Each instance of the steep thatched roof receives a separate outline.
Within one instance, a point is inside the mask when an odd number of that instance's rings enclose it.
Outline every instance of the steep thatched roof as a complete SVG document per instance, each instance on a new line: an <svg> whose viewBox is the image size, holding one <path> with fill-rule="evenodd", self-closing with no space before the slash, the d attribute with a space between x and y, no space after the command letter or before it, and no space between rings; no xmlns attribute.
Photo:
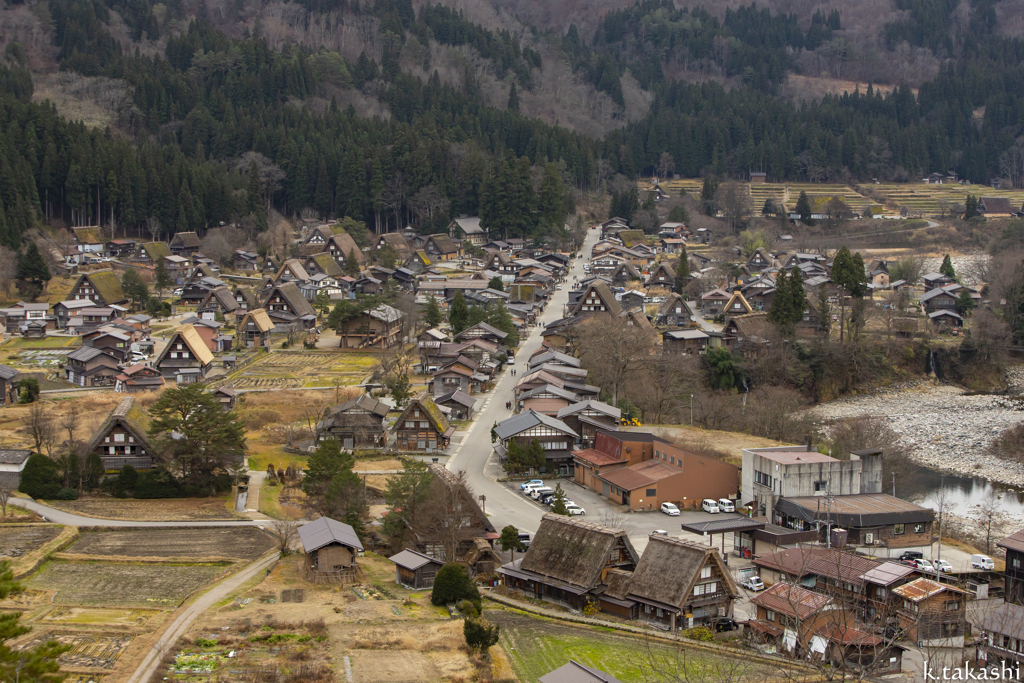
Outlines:
<svg viewBox="0 0 1024 683"><path fill-rule="evenodd" d="M356 255L356 259L358 263L362 263L366 261L366 257L349 233L333 234L328 241L335 246L335 249L340 250L346 260L353 251Z"/></svg>
<svg viewBox="0 0 1024 683"><path fill-rule="evenodd" d="M82 245L99 244L104 244L106 241L99 226L88 226L86 227L80 227L72 229L77 242Z"/></svg>
<svg viewBox="0 0 1024 683"><path fill-rule="evenodd" d="M90 441L88 450L93 451L99 446L103 438L108 435L112 428L119 425L129 432L142 447L151 455L153 454L148 438L148 432L150 424L149 418L132 396L126 396L114 409L95 433Z"/></svg>
<svg viewBox="0 0 1024 683"><path fill-rule="evenodd" d="M592 294L603 303L608 312L617 316L623 311L620 302L615 299L607 283L601 280L596 280L590 284L588 288L584 291L577 301L571 315L585 315L590 312L584 308Z"/></svg>
<svg viewBox="0 0 1024 683"><path fill-rule="evenodd" d="M239 323L237 329L241 333L249 322L253 322L258 332L269 332L273 330L275 326L264 309L260 308L249 310Z"/></svg>
<svg viewBox="0 0 1024 683"><path fill-rule="evenodd" d="M736 597L739 592L717 550L708 546L668 537L652 535L630 580L629 593L630 597L644 599L678 607L690 601L693 596L693 586L700 577L701 569L710 562L716 565L723 579L725 591Z"/></svg>
<svg viewBox="0 0 1024 683"><path fill-rule="evenodd" d="M432 241L439 254L450 254L457 253L459 250L454 241L447 234L437 233L428 236L428 240Z"/></svg>
<svg viewBox="0 0 1024 683"><path fill-rule="evenodd" d="M177 328L155 364L155 366L159 366L161 361L168 356L169 352L179 340L187 346L193 358L199 361L203 365L207 365L213 362L214 358L212 353L208 347L191 324L187 324Z"/></svg>
<svg viewBox="0 0 1024 683"><path fill-rule="evenodd" d="M143 244L141 248L145 251L149 258L155 263L164 257L171 256L171 252L167 242L151 242Z"/></svg>
<svg viewBox="0 0 1024 683"><path fill-rule="evenodd" d="M240 286L235 291L236 296L240 295L246 304L246 308L251 309L258 307L258 298L252 287L246 286Z"/></svg>
<svg viewBox="0 0 1024 683"><path fill-rule="evenodd" d="M320 252L309 257L306 262L307 270L313 269L326 275L335 278L344 276L344 270L330 254L325 252Z"/></svg>
<svg viewBox="0 0 1024 683"><path fill-rule="evenodd" d="M617 542L622 541L635 563L637 555L624 531L578 521L569 517L547 514L542 519L541 525L521 563L520 569L545 576L569 584L588 589L598 586L602 579L602 572L606 567L611 553Z"/></svg>
<svg viewBox="0 0 1024 683"><path fill-rule="evenodd" d="M193 248L198 249L201 245L201 241L196 232L180 232L175 234L171 241L171 244L179 245L185 248Z"/></svg>
<svg viewBox="0 0 1024 683"><path fill-rule="evenodd" d="M620 600L625 600L629 594L630 590L630 580L632 576L632 572L620 569L612 569L606 574L605 581L606 587L604 594Z"/></svg>
<svg viewBox="0 0 1024 683"><path fill-rule="evenodd" d="M393 425L392 431L396 431L399 427L405 423L405 418L414 407L419 407L424 413L430 422L433 429L440 435L444 435L450 431L454 431L449 422L428 392L424 392L412 400Z"/></svg>
<svg viewBox="0 0 1024 683"><path fill-rule="evenodd" d="M122 290L120 277L112 270L104 270L83 274L72 289L73 292L84 282L88 282L100 296L103 304L108 305L124 302L128 300Z"/></svg>

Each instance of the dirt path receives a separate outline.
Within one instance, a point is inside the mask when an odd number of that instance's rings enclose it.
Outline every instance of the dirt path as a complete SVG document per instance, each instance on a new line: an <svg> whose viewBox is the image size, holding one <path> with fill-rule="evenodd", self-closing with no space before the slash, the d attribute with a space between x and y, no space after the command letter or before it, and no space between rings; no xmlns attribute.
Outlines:
<svg viewBox="0 0 1024 683"><path fill-rule="evenodd" d="M142 683L149 680L158 669L163 658L174 646L179 638L184 634L198 616L244 584L259 573L271 567L279 559L279 554L276 550L257 562L224 580L199 597L171 622L129 679L127 683Z"/></svg>

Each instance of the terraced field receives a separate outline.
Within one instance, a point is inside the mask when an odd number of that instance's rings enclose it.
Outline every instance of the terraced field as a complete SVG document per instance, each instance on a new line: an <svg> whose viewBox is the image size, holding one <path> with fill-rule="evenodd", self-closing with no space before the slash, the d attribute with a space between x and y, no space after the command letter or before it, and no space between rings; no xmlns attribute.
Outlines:
<svg viewBox="0 0 1024 683"><path fill-rule="evenodd" d="M73 563L56 561L49 563L25 584L37 590L57 590L54 603L89 606L173 608L180 604L191 592L224 573L226 567L214 565L141 565L117 563Z"/></svg>
<svg viewBox="0 0 1024 683"><path fill-rule="evenodd" d="M267 551L275 544L268 534L254 528L226 528L222 529L146 529L87 533L65 551L70 554L115 557L220 557L252 560Z"/></svg>
<svg viewBox="0 0 1024 683"><path fill-rule="evenodd" d="M329 387L338 384L342 386L354 386L363 382L372 371L378 360L374 353L360 353L320 351L304 351L300 352L276 352L270 353L230 375L229 382L237 389L266 390L293 389L303 387Z"/></svg>

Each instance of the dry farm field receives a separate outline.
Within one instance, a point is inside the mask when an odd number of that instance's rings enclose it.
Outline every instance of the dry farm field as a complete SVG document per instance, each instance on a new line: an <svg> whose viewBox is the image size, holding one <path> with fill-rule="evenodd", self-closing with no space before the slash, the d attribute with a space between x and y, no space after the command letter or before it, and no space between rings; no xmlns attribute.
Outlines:
<svg viewBox="0 0 1024 683"><path fill-rule="evenodd" d="M142 529L122 531L87 532L61 555L144 558L216 558L251 560L260 556L274 547L274 541L268 534L254 527L236 528L186 529Z"/></svg>
<svg viewBox="0 0 1024 683"><path fill-rule="evenodd" d="M105 497L85 498L74 501L48 501L49 505L66 511L85 516L98 518L139 521L213 521L241 519L231 511L230 505L234 502L230 495L225 497L142 500L126 499L114 499Z"/></svg>
<svg viewBox="0 0 1024 683"><path fill-rule="evenodd" d="M237 389L262 390L274 390L307 387L353 386L361 383L371 374L377 361L375 354L367 352L318 351L286 351L263 354L250 364L230 374L227 381Z"/></svg>
<svg viewBox="0 0 1024 683"><path fill-rule="evenodd" d="M52 601L59 604L117 607L146 607L175 608L193 591L225 573L228 568L222 565L198 565L106 563L100 562L80 563L56 561L47 564L35 575L26 582L26 586L41 590L57 591Z"/></svg>
<svg viewBox="0 0 1024 683"><path fill-rule="evenodd" d="M21 557L26 553L36 549L55 539L61 532L61 526L42 524L34 525L4 526L0 528L0 558L10 558Z"/></svg>

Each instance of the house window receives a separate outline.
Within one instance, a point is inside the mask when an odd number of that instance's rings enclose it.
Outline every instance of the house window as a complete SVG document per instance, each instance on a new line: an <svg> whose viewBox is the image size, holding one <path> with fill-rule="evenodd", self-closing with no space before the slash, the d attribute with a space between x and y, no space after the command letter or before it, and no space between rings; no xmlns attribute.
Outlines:
<svg viewBox="0 0 1024 683"><path fill-rule="evenodd" d="M705 565L701 570L700 575L700 579L707 579L711 577L712 573L712 567L709 565Z"/></svg>
<svg viewBox="0 0 1024 683"><path fill-rule="evenodd" d="M883 599L887 597L887 589L883 587L876 588L876 598Z"/></svg>
<svg viewBox="0 0 1024 683"><path fill-rule="evenodd" d="M676 457L672 456L670 458L670 464L675 464L675 458Z"/></svg>
<svg viewBox="0 0 1024 683"><path fill-rule="evenodd" d="M924 532L925 526L923 523L919 523L914 525L914 532L915 534L919 534Z"/></svg>
<svg viewBox="0 0 1024 683"><path fill-rule="evenodd" d="M1011 562L1012 567L1018 570L1021 566L1020 558L1016 557L1014 557Z"/></svg>
<svg viewBox="0 0 1024 683"><path fill-rule="evenodd" d="M655 489L646 489L646 496L651 497L655 497L657 494L657 490Z"/></svg>
<svg viewBox="0 0 1024 683"><path fill-rule="evenodd" d="M120 443L124 442L126 436L122 433L118 433L114 435L114 439L115 443Z"/></svg>
<svg viewBox="0 0 1024 683"><path fill-rule="evenodd" d="M901 535L905 533L905 524L895 524L893 527L893 531L894 535Z"/></svg>
<svg viewBox="0 0 1024 683"><path fill-rule="evenodd" d="M815 481L814 484L814 491L816 492L827 491L827 482L823 481Z"/></svg>
<svg viewBox="0 0 1024 683"><path fill-rule="evenodd" d="M768 621L772 622L776 621L776 614L774 611L770 610L766 610L766 621Z"/></svg>
<svg viewBox="0 0 1024 683"><path fill-rule="evenodd" d="M959 601L946 601L944 607L945 611L954 611L959 610L960 605Z"/></svg>

